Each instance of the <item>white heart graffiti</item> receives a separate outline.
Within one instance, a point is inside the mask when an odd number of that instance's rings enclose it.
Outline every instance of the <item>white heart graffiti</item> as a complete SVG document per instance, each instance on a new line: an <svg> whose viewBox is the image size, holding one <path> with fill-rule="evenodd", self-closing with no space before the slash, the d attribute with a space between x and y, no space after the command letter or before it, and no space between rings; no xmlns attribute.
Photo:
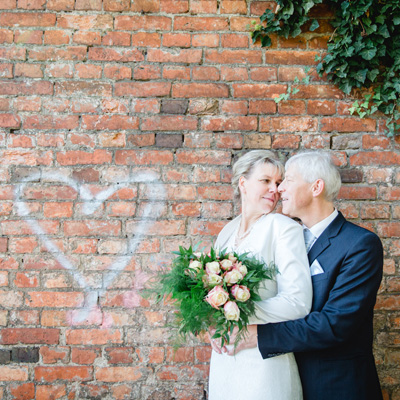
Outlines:
<svg viewBox="0 0 400 400"><path fill-rule="evenodd" d="M156 200L150 198L148 203L145 207L139 224L135 232L129 240L126 253L120 256L109 266L108 271L103 278L103 287L97 290L89 285L85 278L62 252L35 219L30 218L30 211L26 204L21 198L25 188L28 183L43 180L47 182L60 183L66 184L75 190L83 201L83 214L88 215L93 214L101 204L117 191L130 185L136 183L152 184L157 185L157 203L165 203L165 189L163 184L154 173L147 171L143 171L133 178L122 183L117 183L100 192L95 195L87 188L75 180L64 176L60 174L48 173L44 172L35 174L23 179L20 184L15 187L14 194L16 209L19 216L28 223L34 233L58 262L63 267L68 271L85 292L85 307L73 315L72 323L78 323L82 322L87 318L89 313L98 307L98 301L104 294L110 285L115 279L126 267L135 253L146 232L159 215L159 208L154 207Z"/></svg>

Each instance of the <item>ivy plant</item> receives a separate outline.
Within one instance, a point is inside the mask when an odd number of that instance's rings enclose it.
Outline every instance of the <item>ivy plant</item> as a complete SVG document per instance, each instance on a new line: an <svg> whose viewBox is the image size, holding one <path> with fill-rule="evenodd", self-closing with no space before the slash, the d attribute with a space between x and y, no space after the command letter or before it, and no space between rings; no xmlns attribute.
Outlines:
<svg viewBox="0 0 400 400"><path fill-rule="evenodd" d="M331 23L335 30L328 43L326 55L318 61L317 70L321 76L324 72L330 81L337 85L344 93L349 94L357 88L365 93L364 100L355 102L350 109L351 113L364 117L379 111L387 116L386 126L388 135L392 136L400 130L400 4L400 0L364 0L350 1L327 0L336 14ZM255 25L252 33L253 43L260 39L262 46L267 47L271 45L271 34L276 34L286 38L299 36L307 23L308 29L312 31L318 28L318 21L309 17L311 9L323 0L277 0L277 9L274 13L268 8L260 18L260 23Z"/></svg>

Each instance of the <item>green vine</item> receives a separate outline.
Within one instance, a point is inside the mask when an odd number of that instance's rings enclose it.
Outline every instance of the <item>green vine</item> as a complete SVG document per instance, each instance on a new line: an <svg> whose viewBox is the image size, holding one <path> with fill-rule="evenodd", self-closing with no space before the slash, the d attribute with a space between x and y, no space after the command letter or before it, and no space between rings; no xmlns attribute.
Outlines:
<svg viewBox="0 0 400 400"><path fill-rule="evenodd" d="M386 127L388 136L392 136L400 131L400 44L400 2L396 0L367 0L347 1L331 0L327 2L335 11L335 16L331 23L334 28L334 32L328 43L327 53L317 66L317 71L321 76L324 72L330 81L337 85L346 95L358 89L367 92L362 101L356 101L350 109L351 113L364 117L379 111L387 116ZM253 43L260 39L262 46L267 47L271 45L271 34L276 34L286 38L300 35L305 24L311 23L307 30L313 31L319 27L318 21L309 17L310 10L323 0L276 0L278 6L276 12L267 9L260 18L260 24L256 24L252 33Z"/></svg>

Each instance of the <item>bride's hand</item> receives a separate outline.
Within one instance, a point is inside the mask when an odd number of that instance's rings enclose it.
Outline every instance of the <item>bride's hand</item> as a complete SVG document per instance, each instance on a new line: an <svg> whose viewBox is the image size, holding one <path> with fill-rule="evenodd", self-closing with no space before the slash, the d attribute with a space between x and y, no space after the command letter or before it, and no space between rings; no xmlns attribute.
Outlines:
<svg viewBox="0 0 400 400"><path fill-rule="evenodd" d="M207 331L208 335L212 349L217 353L222 355L221 340L220 338L212 338L216 331L215 329L211 328L210 328L208 332Z"/></svg>
<svg viewBox="0 0 400 400"><path fill-rule="evenodd" d="M227 346L223 346L222 352L226 352L227 355L233 356L239 352L243 350L253 348L258 346L257 335L257 325L248 325L248 331L245 336L244 339L239 342L236 347L232 344L235 342L238 330L239 329L235 328L230 336L230 341L231 345Z"/></svg>

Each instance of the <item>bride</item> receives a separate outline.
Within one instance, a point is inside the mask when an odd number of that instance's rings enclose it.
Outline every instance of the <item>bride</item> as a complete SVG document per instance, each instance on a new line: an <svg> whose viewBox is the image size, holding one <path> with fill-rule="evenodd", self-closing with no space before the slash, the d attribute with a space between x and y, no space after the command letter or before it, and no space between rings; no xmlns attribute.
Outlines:
<svg viewBox="0 0 400 400"><path fill-rule="evenodd" d="M311 310L312 290L309 268L301 226L289 218L273 212L279 199L278 187L281 181L284 170L283 165L275 159L273 153L265 150L254 150L245 154L234 165L232 182L241 200L241 214L224 227L217 238L216 247L239 253L249 252L267 263L274 262L279 271L274 280L266 280L259 291L262 300L256 304L257 315L250 319L250 324L262 324L300 318L305 316ZM240 400L244 399L255 400L302 400L302 387L293 353L278 355L268 359L263 359L257 347L241 351L233 358L221 352L216 339L210 339L213 349L211 359L209 385L209 400Z"/></svg>

